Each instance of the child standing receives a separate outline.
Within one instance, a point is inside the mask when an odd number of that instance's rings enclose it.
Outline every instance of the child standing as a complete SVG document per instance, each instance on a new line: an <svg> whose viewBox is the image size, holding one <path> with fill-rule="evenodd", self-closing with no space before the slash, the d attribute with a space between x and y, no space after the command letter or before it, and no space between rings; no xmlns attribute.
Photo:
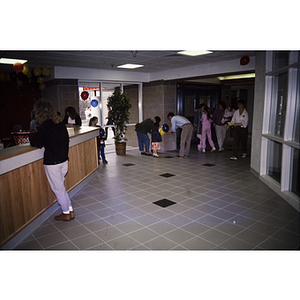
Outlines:
<svg viewBox="0 0 300 300"><path fill-rule="evenodd" d="M99 134L99 135L97 138L98 159L100 162L100 156L101 156L103 164L107 164L108 163L105 156L104 150L105 144L105 140L107 139L105 131L101 126L97 125L98 121L98 118L94 116L94 117L91 118L89 122L89 126L100 127Z"/></svg>
<svg viewBox="0 0 300 300"><path fill-rule="evenodd" d="M211 152L214 152L216 149L212 140L211 133L211 124L213 120L212 116L209 111L209 108L206 106L205 105L202 109L202 115L201 119L202 125L202 152L205 153L206 143L206 136L207 136L210 146L212 147Z"/></svg>
<svg viewBox="0 0 300 300"><path fill-rule="evenodd" d="M161 121L160 117L156 116L155 119L156 122L153 125L153 127L151 133L151 148L153 152L153 156L158 158L159 156L157 152L157 150L161 150L160 142L162 141L161 135L160 134L158 130L159 130L159 122Z"/></svg>

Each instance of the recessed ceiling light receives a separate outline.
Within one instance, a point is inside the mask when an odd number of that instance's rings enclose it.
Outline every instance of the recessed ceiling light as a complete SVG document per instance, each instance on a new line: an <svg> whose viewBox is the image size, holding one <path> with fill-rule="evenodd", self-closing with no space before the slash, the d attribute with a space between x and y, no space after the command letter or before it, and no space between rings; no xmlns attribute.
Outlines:
<svg viewBox="0 0 300 300"><path fill-rule="evenodd" d="M118 68L122 68L133 69L142 67L145 65L131 64L126 64L122 65L116 67Z"/></svg>
<svg viewBox="0 0 300 300"><path fill-rule="evenodd" d="M23 64L27 62L27 60L19 59L4 58L0 58L0 63L5 64L14 64L18 62Z"/></svg>
<svg viewBox="0 0 300 300"><path fill-rule="evenodd" d="M248 74L241 74L237 75L223 76L218 77L219 80L231 80L236 79L251 78L255 78L255 73L250 73Z"/></svg>
<svg viewBox="0 0 300 300"><path fill-rule="evenodd" d="M213 53L212 51L202 50L184 50L186 51L181 51L176 53L190 56L196 56L208 54Z"/></svg>

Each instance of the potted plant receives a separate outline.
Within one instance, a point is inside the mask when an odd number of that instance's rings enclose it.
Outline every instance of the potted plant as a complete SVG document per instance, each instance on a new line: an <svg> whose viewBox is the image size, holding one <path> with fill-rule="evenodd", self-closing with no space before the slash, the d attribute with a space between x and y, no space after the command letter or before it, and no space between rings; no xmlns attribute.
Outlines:
<svg viewBox="0 0 300 300"><path fill-rule="evenodd" d="M131 100L127 97L125 93L123 93L119 90L115 90L112 95L107 98L107 104L110 108L109 115L115 125L115 133L114 140L115 138L116 155L126 155L126 143L125 132L127 129L126 123L128 123L130 114L129 110L131 107Z"/></svg>

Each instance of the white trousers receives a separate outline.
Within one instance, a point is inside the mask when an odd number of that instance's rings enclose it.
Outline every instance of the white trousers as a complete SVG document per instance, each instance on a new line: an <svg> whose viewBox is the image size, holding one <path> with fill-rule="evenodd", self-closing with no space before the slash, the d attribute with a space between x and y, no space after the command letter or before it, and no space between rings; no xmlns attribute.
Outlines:
<svg viewBox="0 0 300 300"><path fill-rule="evenodd" d="M68 171L68 160L64 162L59 164L53 165L44 165L45 173L52 191L55 195L59 204L60 205L63 212L64 213L68 213L73 210L70 199L64 185L65 177Z"/></svg>
<svg viewBox="0 0 300 300"><path fill-rule="evenodd" d="M220 125L216 125L215 128L217 138L218 142L219 148L223 148L224 141L226 136L226 129L225 125L219 126Z"/></svg>

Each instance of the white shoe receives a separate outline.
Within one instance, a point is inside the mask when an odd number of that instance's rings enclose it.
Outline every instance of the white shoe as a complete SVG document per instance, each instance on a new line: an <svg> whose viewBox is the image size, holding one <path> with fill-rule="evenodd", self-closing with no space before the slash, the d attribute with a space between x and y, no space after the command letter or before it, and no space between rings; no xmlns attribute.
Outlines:
<svg viewBox="0 0 300 300"><path fill-rule="evenodd" d="M222 150L222 148L219 148L219 152L223 151Z"/></svg>
<svg viewBox="0 0 300 300"><path fill-rule="evenodd" d="M202 149L202 152L205 153L205 149Z"/></svg>
<svg viewBox="0 0 300 300"><path fill-rule="evenodd" d="M159 157L159 155L154 153L153 156L155 157Z"/></svg>
<svg viewBox="0 0 300 300"><path fill-rule="evenodd" d="M248 153L243 153L242 158L246 158L247 154Z"/></svg>
<svg viewBox="0 0 300 300"><path fill-rule="evenodd" d="M216 148L214 147L212 147L211 152L217 151L216 150Z"/></svg>
<svg viewBox="0 0 300 300"><path fill-rule="evenodd" d="M229 158L231 159L229 160L237 160L237 157L233 156Z"/></svg>

